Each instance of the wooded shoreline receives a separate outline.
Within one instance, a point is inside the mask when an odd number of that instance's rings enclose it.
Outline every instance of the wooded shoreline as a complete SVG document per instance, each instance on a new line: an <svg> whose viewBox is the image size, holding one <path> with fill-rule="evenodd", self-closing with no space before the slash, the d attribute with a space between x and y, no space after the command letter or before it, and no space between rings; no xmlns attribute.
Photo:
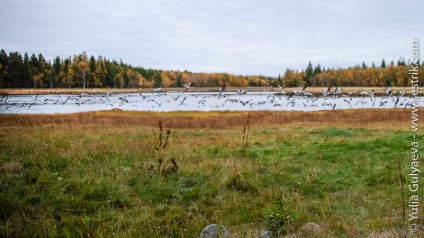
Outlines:
<svg viewBox="0 0 424 238"><path fill-rule="evenodd" d="M59 88L51 89L41 88L33 89L29 88L17 89L0 88L0 94L21 95L51 94L79 94L83 93L90 94L115 93L149 93L153 92L154 88L84 88ZM278 92L280 88L276 87L226 87L226 92L235 92L239 89L243 89L249 92L259 92L263 91L268 92ZM373 89L377 92L375 94L384 93L384 87L343 87L344 92L372 91ZM190 92L218 92L220 87L194 87L187 91ZM322 93L324 87L307 87L308 91L314 93ZM400 90L409 95L410 87L393 87L392 89L393 91ZM173 92L184 91L184 88L178 88L173 87L169 88L162 88L168 92ZM285 88L286 92L290 92L294 90L298 90L298 87L294 87L292 88Z"/></svg>

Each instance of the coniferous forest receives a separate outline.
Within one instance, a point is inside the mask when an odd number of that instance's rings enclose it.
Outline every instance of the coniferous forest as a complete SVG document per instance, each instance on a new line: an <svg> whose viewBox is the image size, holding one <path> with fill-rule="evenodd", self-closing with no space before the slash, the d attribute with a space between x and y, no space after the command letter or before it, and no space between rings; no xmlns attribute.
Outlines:
<svg viewBox="0 0 424 238"><path fill-rule="evenodd" d="M272 77L261 75L236 75L225 73L208 73L155 69L147 69L140 66L133 66L121 61L111 60L102 56L88 56L85 52L66 58L55 57L52 61L48 60L41 54L33 54L14 52L7 53L3 48L0 53L0 88L140 88L163 87L182 87L187 83L191 83L197 87L214 87L224 85L237 87L258 86L273 86L282 85L286 87L295 87L306 84L312 87L324 87L330 85L364 87L377 86L406 87L411 85L409 72L412 63L401 58L396 62L386 62L383 58L381 62L370 65L364 63L347 68L326 68L318 64L314 66L311 62L302 70L287 69L284 74L277 77ZM420 77L424 76L424 65L420 64L418 68Z"/></svg>

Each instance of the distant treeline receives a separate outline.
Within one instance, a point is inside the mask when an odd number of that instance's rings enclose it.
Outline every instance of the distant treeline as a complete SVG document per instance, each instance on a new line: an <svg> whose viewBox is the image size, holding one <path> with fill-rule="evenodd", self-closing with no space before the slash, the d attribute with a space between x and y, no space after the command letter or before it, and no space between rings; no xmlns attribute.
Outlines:
<svg viewBox="0 0 424 238"><path fill-rule="evenodd" d="M183 87L187 83L191 83L196 87L213 87L225 85L237 87L258 86L273 86L282 85L286 87L295 87L304 85L325 87L329 85L346 86L398 86L403 87L411 85L409 71L411 64L401 57L396 64L392 61L386 65L385 59L377 66L373 63L370 67L364 63L348 68L324 68L319 65L313 66L310 61L306 68L302 71L287 69L284 74L277 77L269 77L261 75L236 75L225 73L195 73L187 71L162 70L131 66L121 61L111 60L101 56L96 58L92 55L88 56L85 52L63 59L58 56L54 58L53 62L46 60L42 54L22 55L18 52L12 52L8 54L2 49L0 53L0 88L120 88ZM424 75L424 66L420 65L418 69L421 83Z"/></svg>

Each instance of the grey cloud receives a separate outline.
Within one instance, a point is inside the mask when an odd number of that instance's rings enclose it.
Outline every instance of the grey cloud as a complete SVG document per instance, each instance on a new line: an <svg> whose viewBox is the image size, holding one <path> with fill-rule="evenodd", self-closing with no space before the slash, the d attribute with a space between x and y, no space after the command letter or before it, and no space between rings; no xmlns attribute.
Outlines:
<svg viewBox="0 0 424 238"><path fill-rule="evenodd" d="M423 26L418 22L421 18L419 10L424 4L418 0L410 1L408 6L392 0L383 2L366 0L337 2L325 0L313 1L300 0L294 2L271 0L261 1L257 0L237 1L212 0L196 1L186 0L174 1L164 0L74 1L56 1L52 0L28 1L19 0L9 1L2 0L2 8L0 12L0 47L8 51L43 53L48 58L58 55L65 57L85 51L89 54L100 55L116 59L122 59L131 65L165 69L173 69L208 72L227 72L239 74L254 74L277 75L287 68L303 69L310 59L314 64L320 63L326 67L348 66L363 62L380 62L382 58L395 60L402 56L407 58L409 53L408 42L415 37L423 37Z"/></svg>

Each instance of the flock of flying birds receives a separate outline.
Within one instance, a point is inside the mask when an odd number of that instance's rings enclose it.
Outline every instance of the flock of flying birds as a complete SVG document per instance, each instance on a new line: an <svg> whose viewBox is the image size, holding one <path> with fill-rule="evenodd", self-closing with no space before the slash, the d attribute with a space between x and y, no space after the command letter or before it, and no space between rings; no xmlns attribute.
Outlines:
<svg viewBox="0 0 424 238"><path fill-rule="evenodd" d="M327 89L325 87L323 90L322 95L325 100L329 98L344 98L344 102L351 106L353 98L356 96L360 99L355 102L355 105L371 103L374 108L377 102L377 98L375 95L375 90L367 91L351 91L346 93L342 93L343 88L335 87L333 90L333 86L330 85ZM378 106L383 107L391 100L394 104L394 108L401 107L412 107L413 105L410 99L408 102L409 98L405 97L405 93L399 90L396 90L396 95L392 90L385 86L384 90L385 94L380 100ZM306 85L298 90L290 92L286 92L283 87L279 85L280 90L277 95L282 95L289 94L288 99L294 96L302 96L308 98L308 97L315 98L315 96L313 93L306 91ZM335 109L336 105L334 102L331 106ZM365 98L369 98L369 101L365 99Z"/></svg>
<svg viewBox="0 0 424 238"><path fill-rule="evenodd" d="M38 113L43 113L55 106L67 107L69 108L57 112L69 112L78 111L78 107L86 107L81 111L96 110L104 110L116 108L121 108L127 110L154 110L159 111L188 110L300 110L313 110L309 108L317 110L336 110L334 109L371 107L381 108L385 107L398 108L414 107L411 97L407 97L404 92L398 90L394 92L386 86L380 96L376 96L375 90L362 92L358 91L343 92L343 88L329 86L323 89L322 93L313 93L307 90L307 86L291 91L286 91L284 87L279 86L278 92L272 91L252 92L242 89L230 92L226 90L225 85L214 92L201 92L189 91L191 84L186 84L184 90L168 92L159 88L153 89L149 92L125 94L115 94L111 93L101 94L90 94L82 93L78 95L13 95L5 94L0 97L0 113L26 112L39 107ZM48 108L43 111L42 106Z"/></svg>

